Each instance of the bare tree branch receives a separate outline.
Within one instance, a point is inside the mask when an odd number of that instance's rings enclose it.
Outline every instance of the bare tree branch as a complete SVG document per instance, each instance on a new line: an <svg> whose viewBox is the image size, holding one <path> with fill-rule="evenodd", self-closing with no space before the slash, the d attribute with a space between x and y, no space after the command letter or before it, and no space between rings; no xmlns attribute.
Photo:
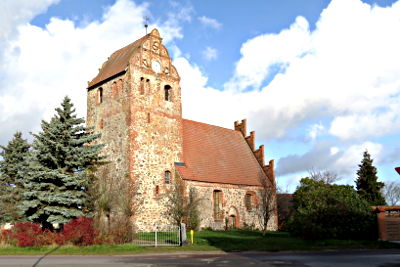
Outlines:
<svg viewBox="0 0 400 267"><path fill-rule="evenodd" d="M167 196L168 201L167 214L176 225L180 225L186 218L190 228L196 228L198 223L198 207L200 203L201 199L197 197L196 192L194 188L190 188L188 194L185 193L186 188L184 182L178 174L177 172L175 176L172 180L172 184L169 192Z"/></svg>
<svg viewBox="0 0 400 267"><path fill-rule="evenodd" d="M325 183L326 184L331 184L337 181L341 180L341 177L336 173L332 171L324 170L320 170L313 168L312 168L308 171L309 175L309 179L310 178L316 181L321 181Z"/></svg>
<svg viewBox="0 0 400 267"><path fill-rule="evenodd" d="M261 186L259 190L259 198L260 196L259 204L257 210L258 220L264 237L266 234L269 220L274 214L276 207L276 191L273 183L272 185L270 181L273 179L269 179L266 175L260 174L259 177L259 181Z"/></svg>
<svg viewBox="0 0 400 267"><path fill-rule="evenodd" d="M392 206L399 204L400 200L400 183L395 181L390 181L392 182L385 182L385 186L382 189L382 193L384 196L388 204Z"/></svg>

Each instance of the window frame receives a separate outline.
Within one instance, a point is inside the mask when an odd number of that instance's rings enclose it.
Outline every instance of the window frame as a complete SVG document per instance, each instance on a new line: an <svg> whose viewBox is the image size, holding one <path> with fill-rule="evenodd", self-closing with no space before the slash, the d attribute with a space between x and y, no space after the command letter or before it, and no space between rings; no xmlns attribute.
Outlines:
<svg viewBox="0 0 400 267"><path fill-rule="evenodd" d="M214 220L217 221L222 221L224 217L222 206L223 200L223 194L222 190L215 189L214 191L213 189L213 212Z"/></svg>
<svg viewBox="0 0 400 267"><path fill-rule="evenodd" d="M171 184L171 172L168 170L167 169L164 173L164 183L167 184Z"/></svg>
<svg viewBox="0 0 400 267"><path fill-rule="evenodd" d="M167 85L164 86L164 100L167 101L171 102L172 100L172 88L171 86L167 84Z"/></svg>

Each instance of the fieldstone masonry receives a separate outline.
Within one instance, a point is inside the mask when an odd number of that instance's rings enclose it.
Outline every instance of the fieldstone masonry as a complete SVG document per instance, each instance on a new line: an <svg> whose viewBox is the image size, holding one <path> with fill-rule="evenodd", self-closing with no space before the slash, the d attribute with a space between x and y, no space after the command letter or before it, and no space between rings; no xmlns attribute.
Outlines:
<svg viewBox="0 0 400 267"><path fill-rule="evenodd" d="M157 30L155 28L151 33L131 44L117 51L104 63L97 76L88 86L87 99L87 127L94 127L95 131L102 134L99 142L106 144L103 152L107 157L108 164L101 167L97 175L103 179L122 179L127 176L134 181L138 187L137 193L143 201L140 210L133 219L136 226L141 229L151 228L156 224L171 224L165 213L167 204L165 194L168 190L169 185L165 184L165 172L175 173L174 163L183 161L182 107L181 102L180 78L176 70ZM257 192L258 186L246 186L186 181L186 187L195 187L198 194L202 199L200 211L201 227L212 227L220 229L226 224L225 220L217 221L213 218L212 194L216 187L223 192L223 210L226 218L234 218L234 226L239 227L245 224L257 226L257 218L253 211L246 210L245 203L245 192ZM270 223L270 229L277 229L275 216ZM256 152L257 159L261 161L261 149L263 158L263 146ZM254 151L254 138L250 137L246 139Z"/></svg>

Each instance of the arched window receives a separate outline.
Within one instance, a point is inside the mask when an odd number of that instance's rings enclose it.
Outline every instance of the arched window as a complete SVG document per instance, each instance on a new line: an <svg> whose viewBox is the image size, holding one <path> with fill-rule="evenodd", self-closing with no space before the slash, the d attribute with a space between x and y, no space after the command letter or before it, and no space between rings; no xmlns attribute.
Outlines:
<svg viewBox="0 0 400 267"><path fill-rule="evenodd" d="M101 104L103 101L103 88L101 87L99 88L98 89L98 93L97 100L98 104Z"/></svg>
<svg viewBox="0 0 400 267"><path fill-rule="evenodd" d="M222 220L223 218L222 201L222 191L218 190L214 190L213 193L213 203L214 219L217 220Z"/></svg>
<svg viewBox="0 0 400 267"><path fill-rule="evenodd" d="M170 184L171 180L171 172L169 171L165 171L164 178L165 184Z"/></svg>
<svg viewBox="0 0 400 267"><path fill-rule="evenodd" d="M159 195L159 187L158 184L155 188L155 195Z"/></svg>
<svg viewBox="0 0 400 267"><path fill-rule="evenodd" d="M164 88L165 97L165 101L171 101L171 92L172 94L171 89L172 89L170 85L165 85Z"/></svg>
<svg viewBox="0 0 400 267"><path fill-rule="evenodd" d="M114 81L112 85L112 97L117 97L118 95L118 89L117 82Z"/></svg>
<svg viewBox="0 0 400 267"><path fill-rule="evenodd" d="M144 79L142 76L140 79L140 94L143 95L144 93Z"/></svg>
<svg viewBox="0 0 400 267"><path fill-rule="evenodd" d="M245 196L245 204L247 211L251 211L252 209L252 195L249 193L248 192Z"/></svg>

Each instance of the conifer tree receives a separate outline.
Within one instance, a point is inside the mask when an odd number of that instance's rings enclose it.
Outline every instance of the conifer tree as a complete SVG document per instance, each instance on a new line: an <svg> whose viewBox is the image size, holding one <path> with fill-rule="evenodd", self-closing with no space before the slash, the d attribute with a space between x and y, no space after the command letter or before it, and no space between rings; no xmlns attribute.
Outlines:
<svg viewBox="0 0 400 267"><path fill-rule="evenodd" d="M377 169L373 165L373 160L368 152L369 151L365 151L363 155L363 159L359 165L359 169L357 172L357 178L355 182L358 194L372 205L385 205L386 203L384 198L381 193L381 189L384 187L384 183L378 181L377 173Z"/></svg>
<svg viewBox="0 0 400 267"><path fill-rule="evenodd" d="M65 97L60 108L57 108L55 116L49 122L43 121L41 122L42 131L34 136L32 159L29 169L29 177L24 186L28 189L24 194L24 210L27 216L30 221L42 223L45 227L49 227L53 223L66 223L70 220L79 216L89 215L89 197L87 192L91 182L88 173L88 171L99 163L103 157L99 156L102 145L92 143L101 135L93 133L83 125L85 119L77 117L70 99Z"/></svg>
<svg viewBox="0 0 400 267"><path fill-rule="evenodd" d="M27 165L27 158L30 146L26 140L22 138L22 132L16 132L12 140L8 144L7 146L0 146L1 150L0 155L2 159L0 162L0 222L14 222L22 219L22 213L20 209L21 201L21 197L23 190L23 182Z"/></svg>

